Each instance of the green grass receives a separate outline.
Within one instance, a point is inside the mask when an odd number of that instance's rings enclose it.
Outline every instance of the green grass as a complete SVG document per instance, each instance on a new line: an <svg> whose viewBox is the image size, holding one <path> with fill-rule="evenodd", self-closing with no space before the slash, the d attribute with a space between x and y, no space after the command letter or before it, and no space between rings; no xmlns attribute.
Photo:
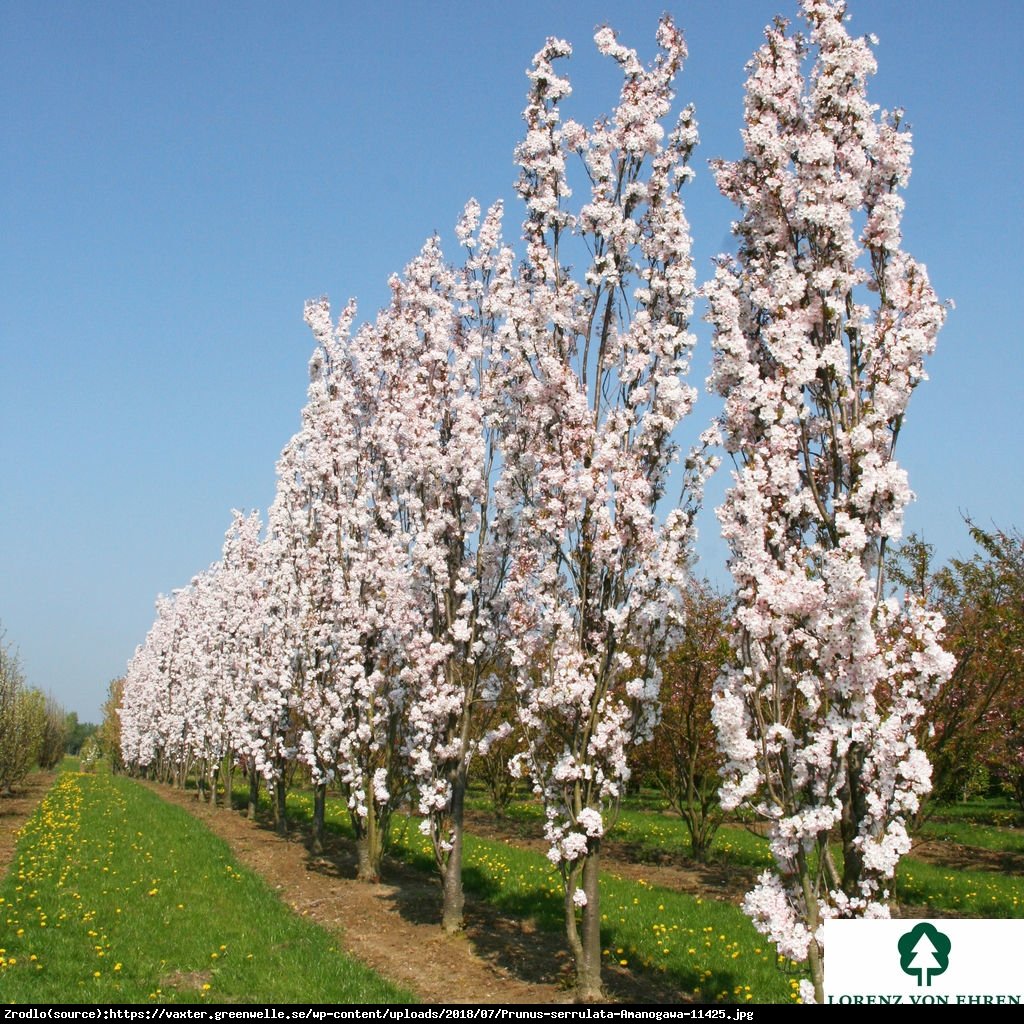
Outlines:
<svg viewBox="0 0 1024 1024"><path fill-rule="evenodd" d="M657 794L631 798L622 809L614 826L609 833L610 840L625 842L636 850L641 861L656 854L667 853L688 856L691 848L688 830L681 819L668 811L664 801ZM739 825L723 825L717 832L712 845L712 858L727 863L761 869L771 865L772 860L765 840ZM523 834L540 835L543 822L543 811L535 801L525 799L513 802L506 811L506 820L518 826ZM474 795L466 804L474 810L489 811L490 805L485 796Z"/></svg>
<svg viewBox="0 0 1024 1024"><path fill-rule="evenodd" d="M905 857L897 868L895 893L902 904L952 912L959 917L1014 918L1024 917L1024 879L1018 876L983 870L961 870L927 863L912 857Z"/></svg>
<svg viewBox="0 0 1024 1024"><path fill-rule="evenodd" d="M1016 803L1007 798L977 797L961 802L936 804L930 807L930 820L934 822L955 822L960 821L975 825L1003 827L1024 827L1024 813Z"/></svg>
<svg viewBox="0 0 1024 1024"><path fill-rule="evenodd" d="M82 877L113 871L114 845L97 828L85 855L77 855L76 875L60 882L78 892L62 925L79 936L71 954L53 947L31 962L30 925L40 925L38 902L54 935L58 916L43 903L35 873L0 891L7 901L1 908L24 930L17 953L8 939L5 956L18 959L4 979L7 997L45 1001L57 989L62 1002L77 990L82 1001L165 999L375 1001L392 998L383 983L364 972L355 981L328 936L289 938L257 918L257 907L276 906L290 928L309 927L287 912L259 882L233 864L226 849L191 818L123 779L73 775L79 801L92 802L92 817L133 821L132 862L117 869L130 885L89 899L97 908L90 918L81 899ZM779 959L738 908L723 901L702 899L606 873L601 878L604 961L663 978L702 1000L773 1002L795 1000L799 966ZM510 914L534 921L540 930L562 932L561 882L544 855L471 836L466 839L465 888ZM990 871L956 871L905 858L895 887L902 902L970 915L1024 916L1024 893L1019 879ZM625 809L610 836L647 852L687 852L686 828L679 819L658 811ZM988 806L929 824L968 845L1015 852L1018 837L986 827L991 815L1006 813ZM766 842L741 826L725 825L715 838L715 856L724 863L760 868L770 861ZM396 816L391 855L425 871L433 871L433 856L413 817ZM517 801L507 815L527 835L536 833L543 818L537 805ZM334 797L327 805L327 827L338 835L351 837L347 809ZM289 812L295 820L310 820L312 796L298 791L289 796ZM165 853L187 849L188 857L177 868L152 866ZM117 917L117 904L134 903L131 929ZM39 837L61 835L52 812ZM242 909L220 901L244 889L247 893ZM149 924L142 924L138 908L160 910ZM38 988L47 971L56 979L53 989ZM373 993L347 990L348 985L377 985ZM184 976L194 981L189 987L167 981ZM18 994L6 983L20 978L24 987ZM284 994L271 986L294 979ZM203 845L214 844L203 860L198 853ZM68 911L67 892L55 901ZM189 948L181 948L181 935L188 933ZM81 944L82 929L91 943Z"/></svg>
<svg viewBox="0 0 1024 1024"><path fill-rule="evenodd" d="M13 867L0 889L0 999L18 1003L223 1002L300 1003L405 1002L411 997L339 952L331 935L289 911L262 881L236 863L227 846L186 813L129 780L104 774L64 772L22 831Z"/></svg>
<svg viewBox="0 0 1024 1024"><path fill-rule="evenodd" d="M899 901L905 904L971 916L1015 918L1024 916L1024 880L1021 876L997 871L956 869L926 863L914 857L905 857L897 872L896 891ZM1014 831L1005 831L995 826L962 821L932 822L926 827L925 835L999 852L1024 853L1024 836ZM643 847L668 849L685 845L685 828L680 822L655 814L625 811L612 836L628 837ZM741 827L723 826L716 835L713 850L716 857L728 863L758 868L769 866L771 859L766 840ZM1002 812L974 807L975 816Z"/></svg>
<svg viewBox="0 0 1024 1024"><path fill-rule="evenodd" d="M687 828L679 818L656 812L623 810L609 837L635 845L642 853L651 854L666 852L689 856L690 842ZM729 864L763 869L772 863L766 840L739 825L722 825L716 833L712 845L712 859Z"/></svg>
<svg viewBox="0 0 1024 1024"><path fill-rule="evenodd" d="M963 820L959 821L931 821L925 824L919 834L920 838L950 842L996 852L1024 855L1024 830L1017 828L1004 828Z"/></svg>

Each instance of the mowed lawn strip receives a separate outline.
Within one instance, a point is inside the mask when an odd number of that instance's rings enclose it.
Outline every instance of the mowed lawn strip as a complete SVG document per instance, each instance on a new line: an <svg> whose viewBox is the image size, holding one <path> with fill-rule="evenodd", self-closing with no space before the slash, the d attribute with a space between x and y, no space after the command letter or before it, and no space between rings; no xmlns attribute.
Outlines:
<svg viewBox="0 0 1024 1024"><path fill-rule="evenodd" d="M1024 918L1024 878L1014 870L951 867L927 862L910 854L901 860L893 888L898 903L966 917L1001 918ZM1011 806L997 801L978 801L963 813L958 805L940 805L937 816L951 816L956 820L931 822L923 829L922 838L960 843L983 850L1019 855L1024 852L1021 830L992 822L1018 821ZM624 809L609 838L629 842L641 856L666 852L686 855L690 844L684 823L677 818L655 812ZM722 863L760 870L773 865L766 839L739 825L723 825L716 834L712 848L714 857ZM543 820L541 810L535 804L518 803L509 808L507 815L513 821L538 825ZM838 845L833 852L841 860Z"/></svg>
<svg viewBox="0 0 1024 1024"><path fill-rule="evenodd" d="M189 815L126 778L64 772L22 831L15 860L0 888L0 998L7 1002L58 1003L174 1002L345 1003L411 1002L411 996L341 953L333 936L288 910L262 880L237 864L228 847Z"/></svg>

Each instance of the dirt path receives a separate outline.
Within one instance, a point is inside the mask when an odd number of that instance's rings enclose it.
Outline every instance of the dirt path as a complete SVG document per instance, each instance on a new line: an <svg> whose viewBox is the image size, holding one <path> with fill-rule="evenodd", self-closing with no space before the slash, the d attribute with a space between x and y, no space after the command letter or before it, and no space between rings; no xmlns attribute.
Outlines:
<svg viewBox="0 0 1024 1024"><path fill-rule="evenodd" d="M989 871L1006 875L1024 874L1024 855L1011 851L995 851L948 841L931 839L915 844L911 852L912 856L933 864L958 870Z"/></svg>
<svg viewBox="0 0 1024 1024"><path fill-rule="evenodd" d="M253 823L237 812L211 808L198 802L193 794L143 782L163 799L181 806L229 844L238 859L266 880L290 907L339 935L343 949L428 1003L571 1003L572 966L560 935L537 931L531 922L505 915L484 901L466 895L466 929L462 936L446 936L439 926L440 888L422 873L391 861L386 864L386 884L371 885L355 882L355 858L351 843L332 837L324 856L309 854L300 831L283 840L263 823ZM689 997L656 980L608 966L604 977L611 1000L668 1003L684 1001Z"/></svg>
<svg viewBox="0 0 1024 1024"><path fill-rule="evenodd" d="M0 797L0 878L4 877L13 859L18 839L18 831L32 814L45 795L52 786L56 777L56 772L34 772L16 787L13 795Z"/></svg>

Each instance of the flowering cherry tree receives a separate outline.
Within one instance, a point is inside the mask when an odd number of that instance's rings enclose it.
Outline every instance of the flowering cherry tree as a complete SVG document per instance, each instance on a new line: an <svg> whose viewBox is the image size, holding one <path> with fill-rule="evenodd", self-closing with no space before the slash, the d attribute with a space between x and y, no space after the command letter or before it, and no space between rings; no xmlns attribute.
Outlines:
<svg viewBox="0 0 1024 1024"><path fill-rule="evenodd" d="M183 708L185 697L183 688L179 683L179 642L182 632L181 617L185 602L181 600L182 590L169 597L159 596L156 602L156 617L144 641L136 650L128 665L121 716L123 758L135 770L151 768L162 781L179 777L183 754L184 717Z"/></svg>
<svg viewBox="0 0 1024 1024"><path fill-rule="evenodd" d="M526 260L516 281L502 294L503 400L501 415L503 471L497 494L501 510L518 516L506 588L508 652L515 674L522 750L512 765L530 777L545 806L550 859L559 867L564 885L567 936L575 961L578 999L601 997L598 869L600 844L629 774L628 745L648 737L657 717L658 657L679 622L692 509L675 508L662 519L657 511L675 453L671 435L694 401L694 390L682 384L693 340L688 328L694 292L689 232L680 197L697 131L689 107L667 133L662 123L671 109L673 80L687 52L680 31L665 17L658 28L659 54L649 69L605 27L595 37L599 50L618 64L624 78L617 108L590 128L561 117L560 105L571 89L554 64L571 53L568 43L551 38L533 60L525 139L518 148L519 193L526 205ZM589 183L589 197L573 212L568 164L575 153L582 157L581 178ZM566 264L576 258L588 260L581 281L571 276Z"/></svg>
<svg viewBox="0 0 1024 1024"><path fill-rule="evenodd" d="M272 688L268 685L275 672L272 621L268 621L268 582L267 549L261 538L263 526L259 513L253 512L247 516L234 510L231 527L226 533L219 573L220 684L227 690L223 706L226 762L225 779L225 802L230 808L234 765L243 764L249 783L249 814L254 817L259 783L263 776L256 764L267 759L267 740L277 735L269 725L279 723L279 710L271 714L271 724L256 710Z"/></svg>
<svg viewBox="0 0 1024 1024"><path fill-rule="evenodd" d="M337 774L343 725L342 708L348 696L338 660L336 583L347 550L346 516L357 480L354 405L346 345L355 305L347 306L335 329L323 304L308 304L306 314L318 342L309 366L310 381L300 429L285 446L277 464L277 491L269 513L269 542L275 553L271 583L284 648L292 674L292 706L296 715L297 755L309 771L314 790L313 847L322 848L326 789Z"/></svg>
<svg viewBox="0 0 1024 1024"><path fill-rule="evenodd" d="M951 671L951 659L939 646L941 619L912 599L901 605L883 596L886 543L899 535L910 490L893 454L912 390L924 379L923 359L932 352L944 315L923 267L901 249L900 220L912 149L899 112L878 114L865 95L865 81L876 68L869 42L847 34L844 0L801 0L809 36L794 35L777 19L747 70L743 159L716 165L719 188L742 210L737 257L721 260L707 291L716 352L710 384L724 397L723 439L738 468L719 516L730 550L737 605L732 659L718 682L714 714L725 763L722 802L726 810L747 803L769 821L775 871L766 871L744 904L759 929L775 941L782 955L809 962L814 997L822 999L822 923L832 916L886 916L887 888L898 860L910 847L905 822L929 787L930 766L913 739L926 702ZM833 829L842 836L842 864L835 863L828 846Z"/></svg>
<svg viewBox="0 0 1024 1024"><path fill-rule="evenodd" d="M280 591L292 612L290 648L301 686L304 728L299 747L319 784L335 777L345 790L357 842L360 879L378 879L391 815L402 794L402 740L406 710L406 682L403 671L416 619L401 522L389 482L395 460L395 421L379 414L389 408L388 390L395 380L389 361L395 349L383 342L382 324L367 324L353 335L350 330L355 310L351 303L334 325L326 299L308 303L305 316L317 342L303 427L279 463L279 488L271 518L272 533L283 545Z"/></svg>
<svg viewBox="0 0 1024 1024"><path fill-rule="evenodd" d="M490 289L511 275L512 254L500 244L501 206L496 203L480 223L480 205L471 200L456 230L468 257L458 271L446 265L437 238L430 239L401 277L392 278L392 303L378 318L374 335L387 377L375 410L378 452L386 452L387 486L405 547L408 576L391 595L406 603L390 617L403 617L413 625L402 637L408 710L405 744L425 833L431 838L443 885L442 922L447 931L461 930L464 900L462 882L463 806L474 739L472 719L482 683L494 663L497 632L497 603L505 568L502 540L497 536L491 504L496 435L493 423L495 376L493 345L496 318Z"/></svg>

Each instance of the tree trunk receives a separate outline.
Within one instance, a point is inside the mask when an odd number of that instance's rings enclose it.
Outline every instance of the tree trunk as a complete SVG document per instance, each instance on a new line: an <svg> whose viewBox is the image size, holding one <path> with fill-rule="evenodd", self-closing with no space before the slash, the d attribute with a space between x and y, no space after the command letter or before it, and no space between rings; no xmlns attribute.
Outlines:
<svg viewBox="0 0 1024 1024"><path fill-rule="evenodd" d="M568 943L574 959L576 979L575 1001L581 1003L601 1001L604 995L601 980L600 900L598 880L600 841L596 839L591 842L583 861L581 887L587 898L582 910L581 926L577 928L576 905L573 899L575 888L574 882L570 878L565 897L565 920Z"/></svg>
<svg viewBox="0 0 1024 1024"><path fill-rule="evenodd" d="M380 831L375 808L371 799L368 803L368 813L363 829L356 842L358 863L357 870L357 879L366 882L380 882L383 851L382 835Z"/></svg>
<svg viewBox="0 0 1024 1024"><path fill-rule="evenodd" d="M808 960L812 981L815 991L815 999L818 1004L823 1004L825 1000L824 993L823 970L823 964L817 941L812 939L808 948Z"/></svg>
<svg viewBox="0 0 1024 1024"><path fill-rule="evenodd" d="M817 899L806 855L802 850L797 852L797 865L806 911L806 925L812 937L808 947L808 964L815 993L815 1001L819 1004L824 1003L823 960L816 936L820 923Z"/></svg>
<svg viewBox="0 0 1024 1024"><path fill-rule="evenodd" d="M323 853L324 845L325 808L327 787L326 783L317 783L314 788L314 796L312 826L311 847L312 851L318 854Z"/></svg>
<svg viewBox="0 0 1024 1024"><path fill-rule="evenodd" d="M691 835L691 855L693 860L700 864L706 864L710 862L711 845L701 833L694 831Z"/></svg>
<svg viewBox="0 0 1024 1024"><path fill-rule="evenodd" d="M843 863L842 890L851 897L860 895L859 885L864 863L862 848L857 842L860 824L866 817L868 812L866 796L860 784L865 752L860 744L851 744L847 754L846 788L842 794L843 805L840 831L843 843Z"/></svg>
<svg viewBox="0 0 1024 1024"><path fill-rule="evenodd" d="M224 804L229 809L233 809L233 787L234 765L232 756L229 753L225 759L224 769L225 791Z"/></svg>
<svg viewBox="0 0 1024 1024"><path fill-rule="evenodd" d="M286 785L283 777L279 777L274 784L274 798L273 802L275 827L278 835L283 836L287 835L286 790Z"/></svg>
<svg viewBox="0 0 1024 1024"><path fill-rule="evenodd" d="M375 838L371 838L371 834L368 832L356 841L357 857L357 880L375 883L380 881L381 873L381 854Z"/></svg>
<svg viewBox="0 0 1024 1024"><path fill-rule="evenodd" d="M260 777L255 768L250 768L249 775L249 789L247 811L247 817L251 820L255 820L257 814L260 783Z"/></svg>
<svg viewBox="0 0 1024 1024"><path fill-rule="evenodd" d="M217 789L220 766L219 763L215 763L211 766L209 785L209 803L211 807L217 808Z"/></svg>
<svg viewBox="0 0 1024 1024"><path fill-rule="evenodd" d="M464 803L466 783L466 773L464 762L453 781L451 812L452 832L452 848L449 852L443 880L443 893L442 926L449 935L462 931L464 924L463 918L465 902L462 877L464 820Z"/></svg>

